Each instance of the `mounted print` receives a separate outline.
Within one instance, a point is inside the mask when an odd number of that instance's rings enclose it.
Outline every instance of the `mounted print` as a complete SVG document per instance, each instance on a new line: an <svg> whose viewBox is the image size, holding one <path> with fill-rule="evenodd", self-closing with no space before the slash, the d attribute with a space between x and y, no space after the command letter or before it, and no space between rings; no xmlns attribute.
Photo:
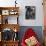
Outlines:
<svg viewBox="0 0 46 46"><path fill-rule="evenodd" d="M9 10L2 10L2 15L9 15Z"/></svg>
<svg viewBox="0 0 46 46"><path fill-rule="evenodd" d="M34 6L25 6L26 11L25 16L26 19L35 19L36 9L36 7Z"/></svg>

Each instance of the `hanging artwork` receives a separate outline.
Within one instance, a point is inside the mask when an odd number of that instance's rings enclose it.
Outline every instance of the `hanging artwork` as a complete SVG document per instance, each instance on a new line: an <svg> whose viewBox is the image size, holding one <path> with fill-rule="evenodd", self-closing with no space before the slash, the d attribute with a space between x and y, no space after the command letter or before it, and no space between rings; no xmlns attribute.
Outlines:
<svg viewBox="0 0 46 46"><path fill-rule="evenodd" d="M35 19L36 10L35 6L25 6L26 11L25 18L28 19Z"/></svg>

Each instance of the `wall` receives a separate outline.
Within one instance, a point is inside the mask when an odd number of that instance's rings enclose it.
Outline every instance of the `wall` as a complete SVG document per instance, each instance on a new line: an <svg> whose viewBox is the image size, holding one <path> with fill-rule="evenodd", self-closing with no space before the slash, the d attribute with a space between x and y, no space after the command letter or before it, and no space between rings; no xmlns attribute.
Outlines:
<svg viewBox="0 0 46 46"><path fill-rule="evenodd" d="M20 20L20 24L23 26L42 26L43 24L43 13L42 8L43 8L42 4L42 0L37 0L39 1L35 0L31 0L33 1L27 0L23 0L25 1L21 0L21 1L19 1L21 5L20 11L21 9L20 14L20 16L19 20ZM25 17L25 6L29 6L27 5L32 6L36 6L36 19L35 20L31 20L30 18L30 20L26 20ZM20 19L21 18L21 21Z"/></svg>
<svg viewBox="0 0 46 46"><path fill-rule="evenodd" d="M19 20L19 24L22 26L43 26L43 11L42 0L37 0L39 1L35 0L20 0L22 1L18 0L17 1L18 4L16 5L20 7L19 14L20 15ZM30 18L30 20L26 20L25 17L25 6L35 6L36 8L36 19L35 20L31 20ZM3 6L8 7L6 6L10 7L8 6L14 6L15 5L14 1L16 0L8 0L10 1L6 0L0 0L0 6L5 7Z"/></svg>

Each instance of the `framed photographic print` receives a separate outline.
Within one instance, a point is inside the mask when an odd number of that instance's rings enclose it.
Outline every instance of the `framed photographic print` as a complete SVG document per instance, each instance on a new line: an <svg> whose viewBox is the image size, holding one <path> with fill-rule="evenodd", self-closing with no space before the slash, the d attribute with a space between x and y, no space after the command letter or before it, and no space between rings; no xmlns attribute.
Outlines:
<svg viewBox="0 0 46 46"><path fill-rule="evenodd" d="M26 19L35 19L36 9L36 7L34 6L25 6L26 11L25 16Z"/></svg>
<svg viewBox="0 0 46 46"><path fill-rule="evenodd" d="M2 23L5 24L17 24L18 22L18 16L11 15L13 16L3 16L3 17L2 21L3 19Z"/></svg>
<svg viewBox="0 0 46 46"><path fill-rule="evenodd" d="M11 15L16 15L18 12L17 11L13 9L14 10L10 10L9 13Z"/></svg>
<svg viewBox="0 0 46 46"><path fill-rule="evenodd" d="M17 24L18 22L18 17L16 16L10 16L8 19L8 24Z"/></svg>
<svg viewBox="0 0 46 46"><path fill-rule="evenodd" d="M9 15L9 10L2 10L2 15Z"/></svg>

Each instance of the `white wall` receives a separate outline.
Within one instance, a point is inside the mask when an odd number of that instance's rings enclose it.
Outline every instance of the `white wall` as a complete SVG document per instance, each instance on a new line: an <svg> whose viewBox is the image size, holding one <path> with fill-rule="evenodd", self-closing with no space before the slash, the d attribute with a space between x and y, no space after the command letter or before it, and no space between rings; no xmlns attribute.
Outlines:
<svg viewBox="0 0 46 46"><path fill-rule="evenodd" d="M17 2L18 4L16 5L20 7L19 14L20 15L19 20L19 24L22 26L43 26L43 11L42 0L17 0ZM30 20L26 20L25 17L25 6L35 6L36 8L36 19L35 20L31 20L30 18ZM1 7L6 6L6 7L9 6L14 6L15 5L14 1L16 0L0 0L0 6L3 6Z"/></svg>

